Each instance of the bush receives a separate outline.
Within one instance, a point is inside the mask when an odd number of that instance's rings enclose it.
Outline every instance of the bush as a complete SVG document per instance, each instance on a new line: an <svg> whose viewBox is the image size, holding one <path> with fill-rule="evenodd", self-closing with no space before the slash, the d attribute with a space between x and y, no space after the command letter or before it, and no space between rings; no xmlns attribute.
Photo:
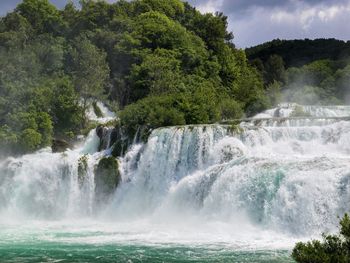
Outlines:
<svg viewBox="0 0 350 263"><path fill-rule="evenodd" d="M12 146L17 144L18 140L18 136L6 125L5 125L1 127L0 128L0 149L3 151L9 151L11 152L15 149L11 149Z"/></svg>
<svg viewBox="0 0 350 263"><path fill-rule="evenodd" d="M42 138L41 134L35 130L33 129L26 129L21 133L20 138L20 145L22 146L22 150L26 152L27 151L33 151L39 149L40 145L41 147Z"/></svg>
<svg viewBox="0 0 350 263"><path fill-rule="evenodd" d="M159 97L148 97L126 107L120 114L121 124L126 127L129 135L133 136L140 125L141 126L147 126L152 129L160 127L165 126L181 125L186 124L185 121L184 114L179 111L173 107L174 102L174 98L169 96L161 96Z"/></svg>
<svg viewBox="0 0 350 263"><path fill-rule="evenodd" d="M240 104L234 100L230 99L225 99L220 103L219 108L220 106L221 118L222 120L237 119L241 118L243 114L243 112L242 108Z"/></svg>
<svg viewBox="0 0 350 263"><path fill-rule="evenodd" d="M84 113L82 108L79 104L79 98L70 79L65 77L52 83L54 91L54 95L51 104L51 112L52 118L54 123L55 135L62 136L66 138L69 137L68 134L77 134L83 126L84 118Z"/></svg>
<svg viewBox="0 0 350 263"><path fill-rule="evenodd" d="M298 262L301 263L346 263L350 262L350 218L347 214L341 219L340 224L340 235L327 235L323 234L323 241L314 240L310 242L304 243L301 242L297 243L293 250L292 255L293 259Z"/></svg>

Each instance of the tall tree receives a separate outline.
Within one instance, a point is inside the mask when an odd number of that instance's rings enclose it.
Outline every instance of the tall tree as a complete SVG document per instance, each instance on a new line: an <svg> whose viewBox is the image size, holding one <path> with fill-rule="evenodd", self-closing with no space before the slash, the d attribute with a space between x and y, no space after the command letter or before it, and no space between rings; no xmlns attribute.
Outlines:
<svg viewBox="0 0 350 263"><path fill-rule="evenodd" d="M106 61L106 53L98 48L85 36L79 36L74 40L68 56L69 72L74 82L75 87L83 102L84 115L87 109L89 100L95 100L101 98L105 91L105 87L109 76L109 67Z"/></svg>
<svg viewBox="0 0 350 263"><path fill-rule="evenodd" d="M277 55L271 55L265 64L264 70L265 68L264 76L265 84L269 85L276 81L283 83L286 81L286 75L284 63L283 58Z"/></svg>
<svg viewBox="0 0 350 263"><path fill-rule="evenodd" d="M57 33L61 32L63 24L62 18L59 12L54 5L49 2L49 0L23 0L23 2L18 5L15 10L17 12L21 15L26 18L35 30L39 33L49 32L52 33Z"/></svg>

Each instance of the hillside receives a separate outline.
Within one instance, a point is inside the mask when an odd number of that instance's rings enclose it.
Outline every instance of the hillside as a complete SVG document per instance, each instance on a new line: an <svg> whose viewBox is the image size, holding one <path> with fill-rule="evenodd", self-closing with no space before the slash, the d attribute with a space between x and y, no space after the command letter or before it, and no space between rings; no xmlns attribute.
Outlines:
<svg viewBox="0 0 350 263"><path fill-rule="evenodd" d="M246 53L249 60L260 59L265 63L271 55L275 54L280 56L283 58L286 67L299 67L317 60L329 59L332 60L342 60L350 57L350 41L345 42L345 41L334 39L318 39L312 40L308 39L300 40L280 40L278 39L245 49Z"/></svg>
<svg viewBox="0 0 350 263"><path fill-rule="evenodd" d="M274 40L258 46L246 49L246 53L251 63L259 72L264 81L264 86L273 105L283 101L296 102L303 104L346 104L350 102L350 41L346 42L340 40L330 39L322 39L310 40L306 39L304 40Z"/></svg>

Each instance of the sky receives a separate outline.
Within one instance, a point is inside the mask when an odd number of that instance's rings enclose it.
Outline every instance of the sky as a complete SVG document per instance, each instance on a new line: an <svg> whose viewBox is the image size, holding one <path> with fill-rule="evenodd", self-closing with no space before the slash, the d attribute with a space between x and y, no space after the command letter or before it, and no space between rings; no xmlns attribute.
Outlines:
<svg viewBox="0 0 350 263"><path fill-rule="evenodd" d="M243 48L253 46L277 38L281 39L328 38L334 38L346 40L350 40L350 0L188 0L188 2L195 6L203 13L219 11L228 16L229 24L229 30L233 32L235 37L234 42L238 47ZM13 9L20 0L0 0L0 14L3 15L7 12ZM66 4L67 0L50 0L59 7L63 7Z"/></svg>

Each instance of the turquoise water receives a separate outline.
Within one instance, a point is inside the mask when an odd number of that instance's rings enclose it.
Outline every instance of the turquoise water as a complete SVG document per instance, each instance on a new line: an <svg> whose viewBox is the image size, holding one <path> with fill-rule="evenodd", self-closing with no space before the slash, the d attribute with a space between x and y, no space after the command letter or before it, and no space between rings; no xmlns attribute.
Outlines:
<svg viewBox="0 0 350 263"><path fill-rule="evenodd" d="M214 262L292 262L290 254L295 242L321 238L320 233L337 231L338 219L348 208L350 193L349 171L350 167L350 122L335 122L306 120L281 123L274 121L261 123L260 129L253 123L242 124L242 132L233 135L227 126L211 125L161 128L153 131L147 143L133 145L125 156L119 160L122 182L113 196L105 196L110 201L102 204L96 199L95 168L100 158L109 152L96 152L100 141L93 129L83 147L61 154L45 149L36 153L0 162L0 263L15 262ZM342 116L343 109L316 108L311 111L312 115ZM88 167L82 185L78 170L78 164L82 154L88 154ZM273 109L262 114L272 117L281 113L287 116L293 109Z"/></svg>
<svg viewBox="0 0 350 263"><path fill-rule="evenodd" d="M0 262L292 262L287 251L238 251L230 250L226 248L192 247L177 245L148 246L144 245L120 244L91 245L83 244L65 244L52 242L48 243L43 242L39 243L14 243L10 244L4 244L0 246Z"/></svg>
<svg viewBox="0 0 350 263"><path fill-rule="evenodd" d="M209 243L185 240L181 243L173 242L161 242L164 236L152 243L155 235L161 235L161 233L148 232L142 237L124 231L113 229L107 231L108 225L105 229L88 225L81 227L62 225L55 225L44 223L30 223L26 225L0 225L0 263L15 262L100 262L150 262L154 263L161 262L279 262L293 262L290 257L290 251L282 249L262 249L251 247L239 247L237 243L233 244L224 242ZM149 236L150 240L144 240Z"/></svg>

